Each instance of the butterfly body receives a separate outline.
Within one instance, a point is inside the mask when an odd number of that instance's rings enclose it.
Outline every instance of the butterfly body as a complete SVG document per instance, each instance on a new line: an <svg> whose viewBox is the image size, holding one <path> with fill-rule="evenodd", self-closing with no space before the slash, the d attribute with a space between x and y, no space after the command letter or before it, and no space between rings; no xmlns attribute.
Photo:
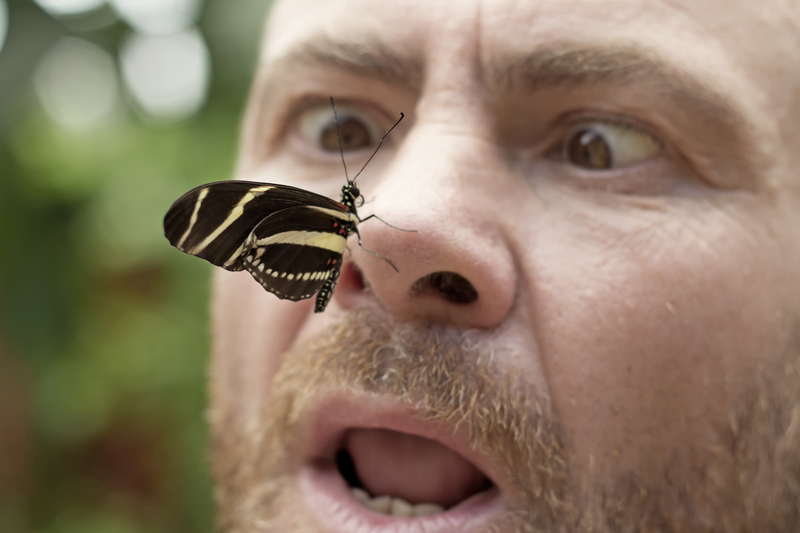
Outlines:
<svg viewBox="0 0 800 533"><path fill-rule="evenodd" d="M208 184L191 190L173 204L164 219L165 235L172 245L184 252L203 258L215 265L233 271L246 270L268 291L283 299L298 301L317 294L315 312L323 312L333 293L339 274L348 237L355 232L359 219L355 206L361 192L352 184L343 185L341 203L303 189L283 185L242 181L222 181Z"/></svg>
<svg viewBox="0 0 800 533"><path fill-rule="evenodd" d="M383 256L362 246L356 224L377 216L371 215L362 220L357 213L357 201L363 198L355 181L378 150L386 137L402 119L404 114L381 138L371 156L353 179L348 178L334 101L331 97L335 126L347 182L342 188L341 203L307 190L285 185L244 181L223 181L206 184L187 192L171 206L164 218L165 236L173 246L186 253L200 257L217 266L233 271L246 270L268 291L280 298L295 301L306 299L316 294L315 313L324 311L332 296L341 270L343 255L349 235L355 233L362 248L385 261L397 271L396 267Z"/></svg>

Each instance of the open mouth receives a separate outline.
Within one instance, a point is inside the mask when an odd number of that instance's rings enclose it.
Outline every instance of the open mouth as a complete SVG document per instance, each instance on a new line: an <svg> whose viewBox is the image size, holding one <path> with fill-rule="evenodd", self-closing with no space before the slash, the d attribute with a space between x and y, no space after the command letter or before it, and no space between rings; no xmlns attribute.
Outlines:
<svg viewBox="0 0 800 533"><path fill-rule="evenodd" d="M342 447L336 455L336 465L340 474L347 483L353 497L366 508L377 513L399 517L416 517L436 515L456 506L474 495L487 491L493 486L489 479L471 463L451 449L436 441L405 433L384 429L352 429L346 435Z"/></svg>
<svg viewBox="0 0 800 533"><path fill-rule="evenodd" d="M367 423L327 430L323 451L307 464L301 477L302 484L311 508L326 531L337 533L354 531L442 533L476 528L503 509L501 492L483 469L449 442L433 434L430 439L419 427L412 427L410 433L390 422L389 428ZM386 425L384 416L381 425Z"/></svg>

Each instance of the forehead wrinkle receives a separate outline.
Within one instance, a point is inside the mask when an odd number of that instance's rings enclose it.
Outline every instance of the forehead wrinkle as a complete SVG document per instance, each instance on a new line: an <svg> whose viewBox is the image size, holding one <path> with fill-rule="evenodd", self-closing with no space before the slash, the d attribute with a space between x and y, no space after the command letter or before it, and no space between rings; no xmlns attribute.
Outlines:
<svg viewBox="0 0 800 533"><path fill-rule="evenodd" d="M336 39L326 35L316 35L300 43L275 59L269 69L277 74L300 67L312 68L319 67L337 69L358 77L378 79L394 86L399 86L414 91L418 90L422 80L423 68L419 61L393 48L378 38L367 37L349 41Z"/></svg>

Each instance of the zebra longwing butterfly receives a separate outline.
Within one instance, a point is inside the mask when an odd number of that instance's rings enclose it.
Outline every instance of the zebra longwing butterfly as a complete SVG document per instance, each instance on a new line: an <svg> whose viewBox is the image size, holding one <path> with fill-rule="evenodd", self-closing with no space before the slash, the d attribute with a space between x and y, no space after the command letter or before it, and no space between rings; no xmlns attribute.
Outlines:
<svg viewBox="0 0 800 533"><path fill-rule="evenodd" d="M369 160L353 179L349 179L345 165L346 184L342 188L341 203L315 193L291 186L243 181L223 181L206 184L187 192L171 206L164 218L164 232L171 245L186 253L200 257L217 266L233 271L247 270L264 288L281 299L299 301L317 294L314 312L323 312L331 298L339 276L348 237L355 232L361 245L357 224L371 218L380 218L374 215L361 219L357 213L357 200L363 197L354 182L378 150L385 138L403 118L402 112L400 118L384 135ZM344 160L335 105L331 98L343 166ZM365 248L386 261L397 270L389 260Z"/></svg>

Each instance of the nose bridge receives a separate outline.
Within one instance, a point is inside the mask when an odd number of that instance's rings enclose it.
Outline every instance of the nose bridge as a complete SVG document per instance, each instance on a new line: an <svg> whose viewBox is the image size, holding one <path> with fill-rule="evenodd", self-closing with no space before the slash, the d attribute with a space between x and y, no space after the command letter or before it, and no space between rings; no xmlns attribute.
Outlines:
<svg viewBox="0 0 800 533"><path fill-rule="evenodd" d="M492 142L471 128L461 129L439 122L415 124L369 194L375 198L361 217L374 213L390 224L413 232L400 231L376 220L369 220L358 226L364 245L389 258L400 270L396 273L384 262L362 250L354 250L353 259L371 291L369 295L358 294L358 284L340 283L339 300L346 307L374 297L401 320L422 319L462 326L486 328L500 324L513 303L517 278L510 249L504 236L507 221L497 213L502 209L502 183L506 180L498 153Z"/></svg>
<svg viewBox="0 0 800 533"><path fill-rule="evenodd" d="M420 218L447 217L443 222L454 221L460 217L475 216L482 206L487 206L494 195L502 195L504 175L502 161L495 143L480 131L480 126L461 121L457 124L431 122L414 126L390 165L380 179L376 187L376 209L402 210L404 216L413 215Z"/></svg>

